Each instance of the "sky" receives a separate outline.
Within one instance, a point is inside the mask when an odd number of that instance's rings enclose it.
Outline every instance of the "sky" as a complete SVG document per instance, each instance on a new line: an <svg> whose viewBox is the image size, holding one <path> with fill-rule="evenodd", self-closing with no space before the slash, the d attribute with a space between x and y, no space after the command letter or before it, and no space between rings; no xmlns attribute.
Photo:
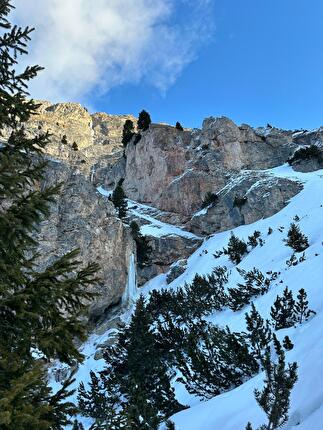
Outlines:
<svg viewBox="0 0 323 430"><path fill-rule="evenodd" d="M246 123L255 126L271 125L289 129L312 129L323 125L323 0L94 0L15 0L14 18L17 24L35 26L26 64L41 64L46 68L30 87L32 97L54 102L73 101L82 103L91 111L100 111L116 114L137 114L143 109L149 111L154 122L174 123L179 120L184 127L200 127L204 118L210 116L227 116L239 124Z"/></svg>

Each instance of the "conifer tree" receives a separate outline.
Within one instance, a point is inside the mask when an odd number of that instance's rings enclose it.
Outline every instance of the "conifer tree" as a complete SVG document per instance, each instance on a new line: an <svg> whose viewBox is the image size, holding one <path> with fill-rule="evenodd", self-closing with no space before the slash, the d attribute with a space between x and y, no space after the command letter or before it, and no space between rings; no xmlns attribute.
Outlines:
<svg viewBox="0 0 323 430"><path fill-rule="evenodd" d="M42 153L49 140L49 134L40 134L31 139L25 135L23 124L37 111L38 105L28 98L28 83L42 69L38 66L28 67L18 73L16 69L20 55L27 54L27 46L33 29L14 26L7 20L12 7L10 0L0 0L0 129L8 128L12 133L0 150L0 344L0 430L19 430L60 429L70 422L68 416L76 413L76 407L66 399L71 393L69 387L73 381L73 375L64 382L61 389L55 395L47 384L45 363L56 358L68 364L83 358L73 343L75 337L85 338L85 328L79 317L85 308L84 302L94 297L87 288L95 282L96 265L91 265L80 271L76 250L51 263L42 272L37 264L41 257L37 251L38 244L35 238L35 233L39 224L49 213L49 207L54 200L59 187L40 187L47 165ZM42 359L36 360L31 352L36 350Z"/></svg>
<svg viewBox="0 0 323 430"><path fill-rule="evenodd" d="M230 259L233 263L238 264L241 262L242 258L247 252L247 244L242 240L235 236L233 232L232 231L228 244L227 249L225 250L227 254L228 254Z"/></svg>
<svg viewBox="0 0 323 430"><path fill-rule="evenodd" d="M309 309L308 305L307 294L306 292L303 288L298 291L297 300L294 307L294 319L295 323L303 324L302 323L302 322L307 321L312 314L316 314L316 312L312 310Z"/></svg>
<svg viewBox="0 0 323 430"><path fill-rule="evenodd" d="M261 362L264 356L266 350L268 346L272 339L272 332L270 326L269 320L264 320L256 309L254 303L252 303L251 308L251 312L245 314L246 322L247 333L246 337L250 343L254 357L260 362Z"/></svg>
<svg viewBox="0 0 323 430"><path fill-rule="evenodd" d="M272 307L270 313L274 323L275 330L278 330L284 328L292 327L294 323L294 307L295 303L292 292L286 287L284 290L282 298L278 295Z"/></svg>
<svg viewBox="0 0 323 430"><path fill-rule="evenodd" d="M76 142L73 142L72 147L72 148L74 151L78 151L78 146Z"/></svg>
<svg viewBox="0 0 323 430"><path fill-rule="evenodd" d="M149 257L152 250L151 246L150 246L147 238L141 234L139 226L135 221L132 221L130 225L132 237L136 243L137 253L137 261L140 268L144 267L149 261Z"/></svg>
<svg viewBox="0 0 323 430"><path fill-rule="evenodd" d="M148 130L151 123L151 119L149 113L144 110L142 110L139 114L137 125L138 130L140 130L144 131Z"/></svg>
<svg viewBox="0 0 323 430"><path fill-rule="evenodd" d="M265 278L261 271L255 268L247 272L239 268L236 269L244 279L246 283L238 283L236 288L229 288L228 291L229 295L228 302L229 306L233 311L237 311L242 309L246 305L250 303L252 298L266 293L269 287L271 279Z"/></svg>
<svg viewBox="0 0 323 430"><path fill-rule="evenodd" d="M131 140L135 133L134 130L134 125L132 121L128 119L125 122L123 129L122 139L122 143L125 148L127 145Z"/></svg>
<svg viewBox="0 0 323 430"><path fill-rule="evenodd" d="M294 346L289 337L290 336L285 336L283 340L283 346L287 351L292 350Z"/></svg>
<svg viewBox="0 0 323 430"><path fill-rule="evenodd" d="M166 430L176 430L175 425L172 421L168 420L166 423Z"/></svg>
<svg viewBox="0 0 323 430"><path fill-rule="evenodd" d="M127 203L125 194L122 186L125 179L121 178L118 182L112 194L111 199L111 200L118 212L118 215L120 219L122 219L126 216L127 212Z"/></svg>
<svg viewBox="0 0 323 430"><path fill-rule="evenodd" d="M183 131L184 130L181 124L179 123L181 122L176 122L175 128L180 131Z"/></svg>
<svg viewBox="0 0 323 430"><path fill-rule="evenodd" d="M73 425L72 430L85 430L83 425L76 420L73 423Z"/></svg>
<svg viewBox="0 0 323 430"><path fill-rule="evenodd" d="M224 329L214 326L200 323L197 327L197 332L194 326L188 331L183 351L177 351L178 357L178 365L182 375L179 379L185 386L189 393L194 394L202 398L207 399L214 397L222 392L237 386L241 385L245 378L254 374L258 369L258 364L249 352L247 344L244 339L240 334L230 332L228 328Z"/></svg>
<svg viewBox="0 0 323 430"><path fill-rule="evenodd" d="M287 422L288 418L288 412L290 404L290 397L292 389L297 380L297 363L289 363L286 367L285 360L285 354L278 340L274 334L274 341L276 353L278 358L277 363L271 360L270 348L268 347L263 363L266 375L264 388L261 390L255 389L255 395L257 402L267 415L268 420L267 424L262 425L258 430L277 430Z"/></svg>
<svg viewBox="0 0 323 430"><path fill-rule="evenodd" d="M294 223L293 222L290 226L287 237L286 244L286 245L291 247L295 252L302 252L309 247L308 239L300 230L299 226Z"/></svg>
<svg viewBox="0 0 323 430"><path fill-rule="evenodd" d="M106 348L104 356L106 367L95 384L99 387L99 397L97 402L91 392L92 388L86 392L81 385L79 393L79 400L80 406L85 402L88 413L92 418L100 416L101 420L109 418L103 414L105 409L109 415L111 411L109 406L106 410L103 404L111 398L111 393L115 392L116 396L120 403L119 412L119 419L123 426L132 430L157 429L159 425L164 419L184 408L176 401L174 391L170 384L170 372L158 351L158 346L152 328L152 318L145 303L144 296L139 297L134 314L129 325L120 332L116 346Z"/></svg>

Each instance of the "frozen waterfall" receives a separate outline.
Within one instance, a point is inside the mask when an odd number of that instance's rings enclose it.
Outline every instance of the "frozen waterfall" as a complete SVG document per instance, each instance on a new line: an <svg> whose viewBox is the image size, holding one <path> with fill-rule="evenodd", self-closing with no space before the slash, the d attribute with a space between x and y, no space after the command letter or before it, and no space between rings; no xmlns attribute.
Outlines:
<svg viewBox="0 0 323 430"><path fill-rule="evenodd" d="M137 289L136 270L135 256L132 252L129 263L128 278L127 285L122 298L122 304L126 306L131 304L136 300L137 294Z"/></svg>

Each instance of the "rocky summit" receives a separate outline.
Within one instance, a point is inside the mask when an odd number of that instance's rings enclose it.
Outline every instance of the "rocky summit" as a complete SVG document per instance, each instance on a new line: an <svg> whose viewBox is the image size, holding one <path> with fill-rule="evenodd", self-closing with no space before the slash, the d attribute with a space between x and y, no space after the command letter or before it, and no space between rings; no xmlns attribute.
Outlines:
<svg viewBox="0 0 323 430"><path fill-rule="evenodd" d="M148 130L140 133L140 141L135 135L124 149L122 142L122 132L126 120L137 121L132 115L111 115L104 113L91 114L79 104L72 103L54 104L42 101L35 116L25 124L26 132L31 135L48 131L52 135L46 153L49 163L45 184L62 183L61 191L57 200L52 206L51 217L42 224L40 233L42 252L46 257L44 264L72 249L80 248L82 262L97 261L101 267L99 284L96 288L97 296L91 305L91 319L102 319L113 305L120 303L126 287L131 256L136 254L136 245L129 226L133 220L139 225L150 247L149 260L138 268L139 286L159 274L167 273L172 281L185 270L185 261L209 235L268 217L283 209L292 197L299 193L303 186L301 181L273 175L273 169L287 162L299 148L315 145L319 148L323 145L323 129L312 131L281 130L273 127L253 128L245 124L239 126L226 117L205 119L201 129L180 130L167 124L151 124ZM128 213L123 223L119 218L109 196L120 179L124 179L123 188L128 199ZM309 158L293 161L293 169L304 172L323 168L322 159ZM9 130L3 130L2 139L8 138ZM213 201L204 203L208 194L213 196Z"/></svg>

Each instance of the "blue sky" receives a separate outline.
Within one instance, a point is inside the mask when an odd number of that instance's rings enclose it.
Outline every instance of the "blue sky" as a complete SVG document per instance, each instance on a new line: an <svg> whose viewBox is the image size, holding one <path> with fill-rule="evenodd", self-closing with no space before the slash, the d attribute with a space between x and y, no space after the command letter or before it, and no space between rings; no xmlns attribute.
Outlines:
<svg viewBox="0 0 323 430"><path fill-rule="evenodd" d="M174 123L178 120L186 127L199 127L206 116L228 116L238 123L248 123L255 126L269 123L284 128L315 128L323 124L323 2L319 0L214 0L153 0L142 0L135 2L128 0L120 0L128 9L137 4L134 10L130 10L129 15L139 14L133 24L125 15L125 11L117 10L113 0L98 0L102 7L106 7L106 18L101 23L105 29L105 22L121 13L120 28L116 25L113 35L107 34L103 42L95 33L92 40L84 40L84 47L78 42L70 47L70 53L60 67L59 72L63 77L64 68L73 70L73 81L58 89L58 83L53 84L47 97L60 102L64 97L85 103L91 110L104 111L115 114L132 113L136 115L143 108L151 113L153 121ZM77 60L71 65L71 53L82 55L82 49L92 49L99 45L98 53L81 66ZM44 50L37 42L38 32L34 48L35 57L42 65ZM80 80L78 74L91 63L100 64L98 71L92 68ZM80 25L75 24L76 40L80 39L80 29L88 17L80 17ZM34 90L47 98L46 89L51 87L45 84ZM50 70L56 65L47 54L45 67ZM80 7L83 0L70 0L76 9ZM102 56L107 59L113 57L113 61L101 64ZM74 92L69 92L74 83L78 82ZM31 0L37 8L41 7L37 0ZM35 15L28 15L30 25ZM93 28L101 24L93 21ZM119 20L115 18L112 27ZM19 18L27 18L23 13Z"/></svg>

